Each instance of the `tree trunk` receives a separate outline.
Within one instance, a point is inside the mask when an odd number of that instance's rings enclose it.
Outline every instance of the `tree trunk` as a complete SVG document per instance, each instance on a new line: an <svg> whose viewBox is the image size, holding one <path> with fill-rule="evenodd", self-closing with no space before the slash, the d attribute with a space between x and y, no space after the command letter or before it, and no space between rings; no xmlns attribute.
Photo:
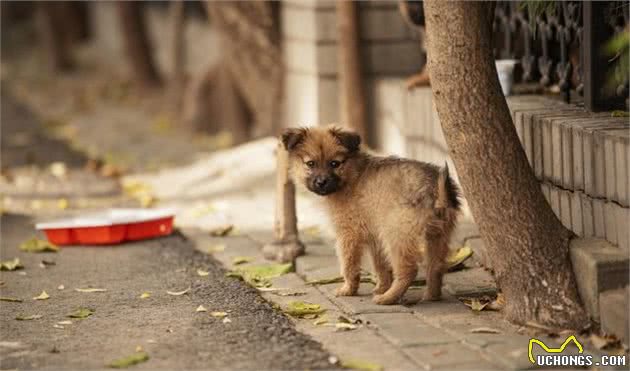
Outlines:
<svg viewBox="0 0 630 371"><path fill-rule="evenodd" d="M152 50L147 33L140 2L134 1L119 1L117 3L121 29L123 33L122 37L123 39L129 63L133 74L139 83L146 87L159 86L161 81L154 62L152 54Z"/></svg>
<svg viewBox="0 0 630 371"><path fill-rule="evenodd" d="M350 0L337 1L337 28L339 40L338 51L341 110L341 116L342 124L351 128L361 135L365 142L368 142L367 134L365 99L365 93L363 82L360 47L359 27L358 16L358 3Z"/></svg>
<svg viewBox="0 0 630 371"><path fill-rule="evenodd" d="M49 63L51 71L65 71L70 70L75 66L71 55L71 41L66 31L64 16L64 4L60 2L51 2L43 1L37 3L38 18L40 35L44 45Z"/></svg>
<svg viewBox="0 0 630 371"><path fill-rule="evenodd" d="M558 328L580 328L585 326L587 318L577 293L575 280L570 261L568 247L572 233L564 228L545 200L517 136L505 99L501 92L491 48L493 3L481 2L446 2L434 0L424 2L428 39L429 70L435 102L446 140L458 172L463 190L489 252L492 256L497 281L506 299L506 316L512 321L523 324L530 322Z"/></svg>
<svg viewBox="0 0 630 371"><path fill-rule="evenodd" d="M182 97L186 80L185 69L186 64L185 33L185 21L184 4L183 0L173 0L170 5L171 31L172 63L171 92L173 104L177 112L181 111Z"/></svg>

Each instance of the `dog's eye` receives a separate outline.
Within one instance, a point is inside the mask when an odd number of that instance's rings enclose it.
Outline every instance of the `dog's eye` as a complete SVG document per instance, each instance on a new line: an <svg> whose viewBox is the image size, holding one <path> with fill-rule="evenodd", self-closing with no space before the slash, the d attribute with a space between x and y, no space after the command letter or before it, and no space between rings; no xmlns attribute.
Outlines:
<svg viewBox="0 0 630 371"><path fill-rule="evenodd" d="M335 168L339 167L341 163L338 161L334 160L329 162L330 167Z"/></svg>
<svg viewBox="0 0 630 371"><path fill-rule="evenodd" d="M315 166L315 161L309 160L311 161L307 161L306 163L307 167L312 168Z"/></svg>

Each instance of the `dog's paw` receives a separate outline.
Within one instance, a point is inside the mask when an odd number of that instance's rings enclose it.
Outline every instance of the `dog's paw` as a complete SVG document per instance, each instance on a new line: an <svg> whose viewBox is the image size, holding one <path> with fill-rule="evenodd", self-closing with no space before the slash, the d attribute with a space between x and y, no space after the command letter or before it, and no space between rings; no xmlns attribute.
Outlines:
<svg viewBox="0 0 630 371"><path fill-rule="evenodd" d="M335 292L335 296L353 296L357 293L357 288L352 288L351 286L344 284L344 285L338 288Z"/></svg>
<svg viewBox="0 0 630 371"><path fill-rule="evenodd" d="M376 295L380 295L385 293L389 288L389 286L379 284L377 285L376 285L372 291L373 294Z"/></svg>
<svg viewBox="0 0 630 371"><path fill-rule="evenodd" d="M372 299L372 300L375 304L382 305L390 305L395 304L399 301L399 297L393 297L389 295L383 294L379 295L374 295Z"/></svg>

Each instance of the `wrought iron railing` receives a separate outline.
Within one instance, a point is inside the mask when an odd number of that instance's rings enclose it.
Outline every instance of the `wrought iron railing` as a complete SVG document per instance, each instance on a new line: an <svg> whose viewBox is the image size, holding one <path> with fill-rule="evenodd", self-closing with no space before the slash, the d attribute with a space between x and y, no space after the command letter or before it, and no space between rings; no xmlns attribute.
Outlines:
<svg viewBox="0 0 630 371"><path fill-rule="evenodd" d="M548 6L541 12L532 12L532 7L524 6L525 2L499 1L496 6L494 23L495 39L495 58L518 59L520 67L516 76L518 82L537 82L543 87L547 88L555 86L562 94L565 100L569 101L574 94L583 95L586 107L591 110L627 109L628 99L628 73L619 73L619 69L629 67L620 65L608 56L603 54L603 46L618 32L628 32L628 1L583 2L577 1L563 1L547 2Z"/></svg>

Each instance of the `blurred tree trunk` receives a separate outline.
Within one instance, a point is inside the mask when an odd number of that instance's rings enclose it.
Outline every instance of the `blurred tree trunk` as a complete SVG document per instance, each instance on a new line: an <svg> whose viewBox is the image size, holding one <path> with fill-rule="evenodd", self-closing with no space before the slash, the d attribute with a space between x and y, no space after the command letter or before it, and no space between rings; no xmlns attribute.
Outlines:
<svg viewBox="0 0 630 371"><path fill-rule="evenodd" d="M68 38L73 42L82 42L88 40L91 32L90 27L88 7L89 3L81 1L63 1L59 3L62 8L63 20L63 25Z"/></svg>
<svg viewBox="0 0 630 371"><path fill-rule="evenodd" d="M194 114L194 107L187 107L185 121L192 122L191 118L196 117L196 123L205 123L206 127L196 127L205 131L216 131L222 129L235 130L235 141L239 142L254 137L275 134L279 132L281 122L282 92L282 81L283 71L280 47L279 20L279 2L263 1L207 1L206 7L212 26L216 28L221 38L223 55L220 63L204 76L199 77L203 79L227 79L217 83L213 81L195 81L190 88L196 90L190 94L206 93L206 97L199 97L185 102L186 105L214 99L223 99L225 94L230 95L234 103L230 109L241 111L228 113L226 117L248 118L248 122L244 131L242 122L221 119L221 115L226 115L226 107L219 112L212 112L203 120L199 120L201 113ZM206 103L210 106L221 106L221 104ZM207 90L198 88L206 85Z"/></svg>
<svg viewBox="0 0 630 371"><path fill-rule="evenodd" d="M162 83L153 59L152 50L141 8L143 4L137 1L120 1L116 3L122 32L122 36L129 64L138 83L146 87L153 87L158 86Z"/></svg>
<svg viewBox="0 0 630 371"><path fill-rule="evenodd" d="M360 45L360 35L358 15L358 3L350 0L342 0L337 2L337 28L339 41L338 48L338 54L339 68L341 120L343 125L346 125L354 130L362 136L365 143L369 142L366 120L365 95L362 72Z"/></svg>
<svg viewBox="0 0 630 371"><path fill-rule="evenodd" d="M493 260L497 282L505 296L507 305L505 309L508 319L521 324L534 323L556 328L583 328L588 322L577 292L574 275L569 258L569 241L573 234L563 226L546 202L517 136L506 101L500 88L492 51L492 26L494 2L450 2L433 0L424 2L428 39L429 70L434 99L446 140L472 213Z"/></svg>
<svg viewBox="0 0 630 371"><path fill-rule="evenodd" d="M43 42L49 64L52 71L67 71L73 69L74 65L73 59L71 53L71 41L65 25L66 20L64 15L65 11L65 5L60 2L51 2L43 1L37 3L37 8L40 37Z"/></svg>
<svg viewBox="0 0 630 371"><path fill-rule="evenodd" d="M170 3L171 34L172 60L171 93L173 98L174 105L177 111L180 110L183 98L182 96L186 81L186 51L185 28L185 12L183 0L175 0Z"/></svg>

